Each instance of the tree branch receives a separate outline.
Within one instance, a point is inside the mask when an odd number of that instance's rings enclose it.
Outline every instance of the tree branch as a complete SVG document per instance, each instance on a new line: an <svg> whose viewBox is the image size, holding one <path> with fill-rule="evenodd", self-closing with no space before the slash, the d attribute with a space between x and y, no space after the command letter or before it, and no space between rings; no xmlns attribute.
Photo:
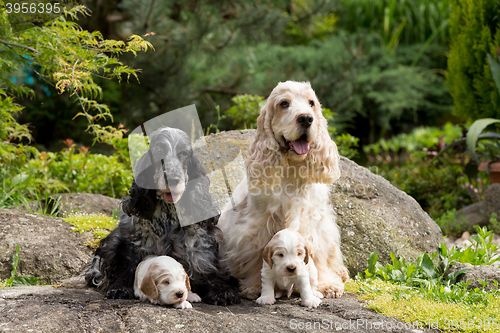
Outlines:
<svg viewBox="0 0 500 333"><path fill-rule="evenodd" d="M14 46L17 47L23 48L38 54L41 54L41 52L31 47L19 44L12 43L8 42L5 41L0 39L0 43L4 44L10 47Z"/></svg>

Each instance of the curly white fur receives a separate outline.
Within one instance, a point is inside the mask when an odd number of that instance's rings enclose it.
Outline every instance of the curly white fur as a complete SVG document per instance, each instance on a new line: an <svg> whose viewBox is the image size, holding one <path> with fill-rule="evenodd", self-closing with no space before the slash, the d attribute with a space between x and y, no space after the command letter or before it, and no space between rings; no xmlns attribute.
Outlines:
<svg viewBox="0 0 500 333"><path fill-rule="evenodd" d="M313 90L308 82L287 81L278 84L269 97L257 120L257 136L250 149L250 156L247 162L247 177L235 190L232 201L240 204L233 208L229 202L225 208L218 225L224 233L226 256L232 275L240 280L241 296L255 300L260 294L260 274L262 253L264 248L276 232L289 227L292 221L300 220L300 224L297 229L312 245L311 254L319 274L318 290L326 297L338 297L342 295L347 274L340 248L340 236L335 220L335 214L329 200L328 185L340 177L338 149L328 133L326 120L322 114L321 106ZM310 119L310 126L304 126L299 119Z"/></svg>
<svg viewBox="0 0 500 333"><path fill-rule="evenodd" d="M321 302L322 294L317 291L318 273L313 260L309 260L310 244L296 231L285 229L278 232L264 248L263 257L263 266L261 271L262 283L262 294L255 302L262 305L275 303L275 298L279 298L285 294L289 297L295 289L299 289L301 298L301 303L303 306L316 308Z"/></svg>

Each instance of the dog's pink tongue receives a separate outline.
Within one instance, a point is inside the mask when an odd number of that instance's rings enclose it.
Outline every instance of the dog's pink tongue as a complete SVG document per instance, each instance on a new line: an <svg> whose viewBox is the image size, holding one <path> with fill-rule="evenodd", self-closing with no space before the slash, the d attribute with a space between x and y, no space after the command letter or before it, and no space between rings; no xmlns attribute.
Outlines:
<svg viewBox="0 0 500 333"><path fill-rule="evenodd" d="M178 199L179 195L174 193L164 193L164 196L167 201L175 202Z"/></svg>
<svg viewBox="0 0 500 333"><path fill-rule="evenodd" d="M307 154L309 150L309 142L303 139L298 139L298 140L290 142L290 147L297 153L302 155L303 154Z"/></svg>

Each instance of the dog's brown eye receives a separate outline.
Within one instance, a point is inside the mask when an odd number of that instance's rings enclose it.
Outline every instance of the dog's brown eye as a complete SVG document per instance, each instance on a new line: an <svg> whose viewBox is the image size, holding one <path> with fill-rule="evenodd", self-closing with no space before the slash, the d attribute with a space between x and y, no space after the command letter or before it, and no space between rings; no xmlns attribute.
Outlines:
<svg viewBox="0 0 500 333"><path fill-rule="evenodd" d="M312 100L310 100L309 103L311 107L314 107L314 101Z"/></svg>
<svg viewBox="0 0 500 333"><path fill-rule="evenodd" d="M300 250L298 253L298 257L299 256L303 254Z"/></svg>
<svg viewBox="0 0 500 333"><path fill-rule="evenodd" d="M168 285L171 283L167 280L166 280L161 283L167 285Z"/></svg>
<svg viewBox="0 0 500 333"><path fill-rule="evenodd" d="M285 101L284 101L280 103L280 106L283 108L288 108L289 106L289 102Z"/></svg>
<svg viewBox="0 0 500 333"><path fill-rule="evenodd" d="M279 257L283 257L285 256L281 253L279 253L278 255Z"/></svg>

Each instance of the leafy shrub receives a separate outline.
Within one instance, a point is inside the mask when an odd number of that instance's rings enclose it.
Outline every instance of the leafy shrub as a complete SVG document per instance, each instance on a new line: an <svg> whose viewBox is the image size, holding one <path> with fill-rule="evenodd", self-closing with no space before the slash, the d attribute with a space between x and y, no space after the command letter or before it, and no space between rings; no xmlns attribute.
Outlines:
<svg viewBox="0 0 500 333"><path fill-rule="evenodd" d="M492 213L490 217L489 224L489 228L496 234L500 234L500 222L498 221L498 217L496 213Z"/></svg>
<svg viewBox="0 0 500 333"><path fill-rule="evenodd" d="M465 219L462 214L457 213L457 211L454 207L453 209L448 210L441 216L435 219L435 221L441 229L444 235L450 236L454 236L458 237L462 235L464 231L473 232L473 227L468 225L467 221Z"/></svg>
<svg viewBox="0 0 500 333"><path fill-rule="evenodd" d="M107 105L98 103L95 99L102 97L102 89L93 79L97 76L107 79L115 79L120 82L123 78L137 77L136 70L124 65L118 58L119 54L131 52L145 51L153 45L136 35L131 36L127 42L104 39L98 31L90 32L81 29L74 21L81 15L88 15L89 11L85 6L70 4L61 9L61 15L52 16L47 13L40 13L34 23L32 13L21 13L9 16L5 10L0 11L0 37L1 41L0 74L0 182L0 207L7 207L21 203L27 199L59 192L76 191L97 192L118 197L124 195L131 179L129 170L117 161L116 157L107 157L100 155L87 155L82 148L82 154L73 154L74 146L60 153L41 153L33 147L28 147L20 143L32 140L27 124L18 124L18 114L23 108L15 102L15 98L35 97L34 91L25 85L16 84L12 78L15 73L36 69L36 75L41 79L54 83L58 93L69 92L82 109L76 116L82 115L89 123L88 130L94 134L96 141L107 142L121 139L125 130L121 127L101 126L98 121L113 119ZM0 1L0 6L4 7L4 1Z"/></svg>
<svg viewBox="0 0 500 333"><path fill-rule="evenodd" d="M427 253L423 253L414 261L408 261L401 257L398 259L391 253L392 264L388 264L384 266L377 262L378 256L376 252L372 252L368 261L369 266L364 275L358 274L357 279L361 280L377 278L386 281L403 285L422 294L430 299L447 302L458 302L468 304L480 302L487 307L489 299L484 297L484 293L480 290L469 291L467 287L470 283L456 283L458 277L471 269L463 269L446 275L447 270L457 262L468 263L474 265L490 265L500 260L499 256L494 254L498 246L492 243L493 235L492 231L488 231L486 227L480 228L476 226L477 234L471 237L472 245L465 249L454 247L448 249L445 243L441 243L438 251L429 256ZM500 295L500 289L497 294Z"/></svg>
<svg viewBox="0 0 500 333"><path fill-rule="evenodd" d="M227 113L233 121L233 125L238 126L236 127L246 129L248 128L252 129L256 125L256 121L261 109L265 105L265 101L264 97L256 95L247 95L238 95L232 98L231 101L236 104L226 111L226 115Z"/></svg>
<svg viewBox="0 0 500 333"><path fill-rule="evenodd" d="M40 153L39 157L30 160L27 166L26 172L42 194L46 194L44 191L52 193L55 191L97 193L113 197L120 198L127 195L132 179L131 167L120 162L120 155L115 155L107 156L99 154L90 154L88 148L82 147L75 150L76 145L70 140L66 140L68 147L57 153L46 152ZM62 186L62 188L54 186L56 185Z"/></svg>
<svg viewBox="0 0 500 333"><path fill-rule="evenodd" d="M39 152L35 150L34 156L28 160L22 168L7 166L0 170L0 184L3 184L0 194L0 207L8 207L27 203L28 200L36 199L58 193L76 192L97 193L117 198L121 198L127 195L133 177L130 164L123 164L124 159L128 158L128 154L124 157L124 153L107 156L100 154L91 154L88 148L82 147L76 149L76 145L69 139L65 141L68 147L59 152Z"/></svg>
<svg viewBox="0 0 500 333"><path fill-rule="evenodd" d="M400 134L388 140L381 140L375 144L366 146L364 150L370 162L378 166L379 173L393 184L414 198L433 219L438 220L449 210L457 210L474 202L479 201L484 188L488 181L485 173L477 174L477 166L470 165L470 157L465 154L465 146L458 146L443 153L446 144L451 145L461 139L463 131L461 127L448 123L441 128L433 127L418 128L407 134ZM462 226L450 224L451 215L442 218L440 226L445 228L444 232L450 235L458 233ZM440 154L440 159L434 158Z"/></svg>
<svg viewBox="0 0 500 333"><path fill-rule="evenodd" d="M460 127L448 122L442 128L436 127L418 127L408 134L405 133L394 136L389 139L381 139L376 143L364 146L363 149L371 161L375 161L385 157L376 155L387 155L391 159L397 159L397 155L405 152L408 153L413 153L421 151L425 148L428 151L433 151L437 150L446 143L450 143L462 136L462 130Z"/></svg>
<svg viewBox="0 0 500 333"><path fill-rule="evenodd" d="M450 49L448 59L448 67L447 84L454 101L454 113L458 116L468 119L490 118L500 118L500 96L496 87L487 58L487 53L491 53L495 59L500 45L500 33L498 17L500 6L498 0L450 0L452 13L450 20Z"/></svg>

